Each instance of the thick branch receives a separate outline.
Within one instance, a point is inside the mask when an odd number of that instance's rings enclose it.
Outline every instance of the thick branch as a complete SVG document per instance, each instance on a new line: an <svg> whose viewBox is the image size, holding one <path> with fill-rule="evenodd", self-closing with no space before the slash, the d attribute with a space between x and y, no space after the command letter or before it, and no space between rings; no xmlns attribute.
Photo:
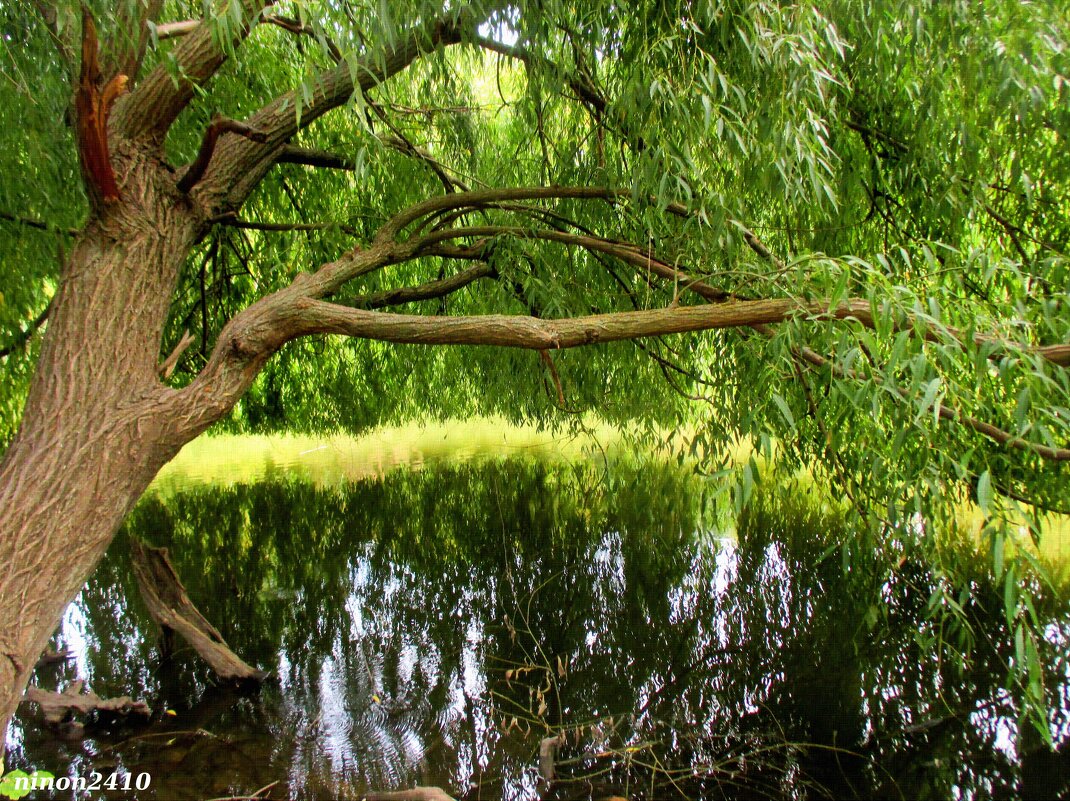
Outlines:
<svg viewBox="0 0 1070 801"><path fill-rule="evenodd" d="M75 680L61 693L46 691L32 685L27 688L24 698L24 702L38 705L45 720L52 724L61 724L70 712L85 714L104 712L124 716L130 715L146 719L151 718L151 708L143 701L137 701L128 696L109 699L103 699L91 692L83 693L84 684L83 680Z"/></svg>
<svg viewBox="0 0 1070 801"><path fill-rule="evenodd" d="M128 137L135 138L150 132L160 139L193 98L198 88L207 83L227 59L227 50L241 42L248 34L250 27L265 7L275 0L242 0L242 16L245 24L230 27L231 41L221 48L212 25L207 21L202 22L179 42L171 53L178 70L165 64L158 65L121 104L121 126ZM228 3L217 4L217 10L226 8ZM173 73L180 77L174 80Z"/></svg>
<svg viewBox="0 0 1070 801"><path fill-rule="evenodd" d="M453 801L455 800L439 787L416 787L408 790L385 792L370 792L363 796L364 801Z"/></svg>
<svg viewBox="0 0 1070 801"><path fill-rule="evenodd" d="M238 335L238 350L255 351L265 345L274 348L291 339L312 334L337 334L397 343L467 345L488 345L540 350L572 348L586 345L679 333L782 322L798 315L827 315L838 320L852 317L866 303L849 301L830 311L825 301L764 300L604 314L553 320L524 316L494 315L443 317L391 314L353 309L301 296L279 308L276 324L269 329L259 328L250 331L248 336Z"/></svg>
<svg viewBox="0 0 1070 801"><path fill-rule="evenodd" d="M764 322L780 322L800 314L828 315L827 302L800 303L792 300L735 302L697 307L682 307L554 320L522 316L491 315L470 317L400 315L349 308L309 297L313 277L306 275L287 288L270 295L241 312L225 326L205 368L192 383L172 396L176 415L198 432L228 410L249 386L267 359L288 341L312 334L335 334L400 343L489 345L545 350L708 329L744 326ZM363 252L365 266L380 264L387 254L375 250ZM850 318L854 310L847 302L833 311L832 318Z"/></svg>

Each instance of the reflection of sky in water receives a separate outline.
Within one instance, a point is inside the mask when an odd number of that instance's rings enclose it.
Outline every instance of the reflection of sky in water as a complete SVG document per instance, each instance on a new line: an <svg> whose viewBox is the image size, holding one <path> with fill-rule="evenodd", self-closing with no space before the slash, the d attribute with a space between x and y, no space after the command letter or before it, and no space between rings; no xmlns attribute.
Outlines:
<svg viewBox="0 0 1070 801"><path fill-rule="evenodd" d="M998 789L995 775L970 773L971 754L1019 762L1014 706L1004 689L1005 664L998 655L962 689L936 657L923 662L913 649L921 628L899 579L877 582L870 591L900 621L884 642L869 641L849 585L831 568L820 576L807 573L804 555L774 537L751 542L704 532L668 547L652 533L669 512L648 498L641 509L592 516L588 498L583 510L590 532L568 517L567 503L504 536L499 515L510 503L494 504L487 520L465 520L452 535L423 531L419 550L394 552L373 540L330 541L331 565L263 604L263 615L286 609L285 632L265 628L264 663L277 666L279 687L265 689L250 724L229 708L197 724L223 736L248 738L263 770L219 797L288 777L290 798L441 783L460 796L474 787L487 787L485 798L531 801L546 796L537 781L537 747L546 723L572 725L583 748L667 743L658 759L684 759L684 767L724 761L757 748L780 771L762 781L800 796L822 763L785 748L785 741L845 746L821 740L828 731L883 764L901 752L911 755L910 770L933 770L945 796L974 797ZM160 683L146 657L156 636L121 600L123 591L110 585L94 595L84 593L64 616L60 638L76 655L70 673L93 679L104 671L133 677L123 691L150 697ZM1060 621L1045 628L1045 640L1059 656L1050 685L1058 701L1051 723L1057 741L1069 740L1070 622ZM502 731L508 718L539 717L533 693L545 691L546 711L525 733ZM950 736L929 726L957 713L963 724ZM436 486L432 475L427 482L437 501L471 490ZM618 722L596 737L589 720L612 715ZM495 530L486 553L463 538ZM209 618L230 609L207 592ZM871 781L875 772L851 767L853 783ZM16 749L28 748L20 726L11 733ZM504 671L521 667L532 669L506 682ZM326 496L310 507L329 518ZM106 648L127 666L110 664L100 651ZM679 519L679 531L694 532L693 520ZM750 773L764 769L762 758L750 758ZM194 684L193 711L204 684ZM605 760L588 767L605 772Z"/></svg>
<svg viewBox="0 0 1070 801"><path fill-rule="evenodd" d="M80 594L68 608L63 617L61 625L61 639L65 647L71 650L77 670L78 676L90 677L90 670L88 662L88 651L89 645L85 636L87 625L83 609L84 600Z"/></svg>

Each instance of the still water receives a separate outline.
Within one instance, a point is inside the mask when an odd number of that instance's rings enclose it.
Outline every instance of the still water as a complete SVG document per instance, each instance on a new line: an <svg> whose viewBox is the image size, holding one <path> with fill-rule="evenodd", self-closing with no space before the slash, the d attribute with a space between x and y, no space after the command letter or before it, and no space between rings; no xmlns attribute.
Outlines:
<svg viewBox="0 0 1070 801"><path fill-rule="evenodd" d="M942 580L906 550L894 570L857 552L846 570L834 543L845 536L845 521L794 491L767 489L740 519L714 511L709 486L678 468L630 462L569 464L517 458L434 464L326 487L291 479L283 469L251 484L195 486L146 498L66 617L54 645L73 649L72 661L38 671L41 686L57 687L79 677L101 697L128 695L150 702L155 718L149 726L91 729L89 738L65 740L27 716L13 727L7 765L73 777L99 772L152 776L148 791L53 794L58 798L114 798L174 801L242 796L274 783L271 799L359 799L369 792L438 785L457 799L1056 798L1070 786L1070 620L1064 599L1037 596L1038 612L1047 620L1045 650L1052 730L1063 755L1052 754L1017 723L1019 711L1005 684L1012 648L999 591L978 561L973 600L967 605L971 654L964 665L926 617L926 607ZM192 598L246 662L273 672L274 679L253 692L222 686L182 643L168 656L138 594L126 547L131 536L167 548ZM540 775L540 742L557 735L550 782Z"/></svg>

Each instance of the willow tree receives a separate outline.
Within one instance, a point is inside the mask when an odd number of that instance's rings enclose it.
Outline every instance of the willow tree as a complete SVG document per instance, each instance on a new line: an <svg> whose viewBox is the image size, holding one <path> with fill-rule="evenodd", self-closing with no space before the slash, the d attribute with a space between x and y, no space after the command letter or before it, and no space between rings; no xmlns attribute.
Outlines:
<svg viewBox="0 0 1070 801"><path fill-rule="evenodd" d="M0 6L4 45L0 137L4 428L8 442L0 470L0 728L3 732L48 636L156 472L185 443L234 411L248 425L289 413L318 425L479 405L524 416L593 409L609 418L688 424L709 459L743 437L787 463L821 463L879 535L902 530L919 537L968 492L997 523L1017 498L1040 510L1064 503L1070 402L1067 285L1070 51L1060 4L948 3L878 0L789 5L767 2L472 2L325 0L99 0L88 5L22 0ZM1028 609L994 523L992 548L1021 628L1019 663L1029 663Z"/></svg>

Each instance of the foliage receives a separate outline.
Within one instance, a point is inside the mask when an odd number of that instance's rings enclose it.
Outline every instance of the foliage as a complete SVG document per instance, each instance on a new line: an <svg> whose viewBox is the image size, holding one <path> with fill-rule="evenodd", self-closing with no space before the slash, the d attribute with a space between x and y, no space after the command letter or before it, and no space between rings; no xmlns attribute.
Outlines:
<svg viewBox="0 0 1070 801"><path fill-rule="evenodd" d="M351 429L413 416L445 416L473 409L517 419L561 420L561 412L595 411L605 420L638 422L655 438L658 426L695 428L694 450L714 473L728 447L744 440L790 467L820 463L869 526L870 543L908 530L931 547L966 499L976 499L1020 646L1013 663L1034 702L1044 696L1036 666L1035 617L1019 582L1025 568L1003 555L1022 514L1033 537L1041 536L1040 508L1065 508L1070 430L1070 382L1065 364L1038 349L1070 341L1067 243L1070 232L1070 56L1064 7L1057 3L878 0L783 4L761 0L620 3L522 2L465 8L476 23L457 46L430 48L406 69L303 128L295 143L342 154L351 170L280 164L240 209L242 221L306 226L281 232L244 228L222 218L188 256L161 347L165 357L187 328L197 337L171 381L184 386L202 369L225 322L250 302L370 239L390 214L444 191L523 186L612 187L615 198L486 204L438 224L492 227L494 231L455 239L490 267L487 279L407 308L426 315L507 313L555 318L696 304L703 298L819 301L831 310L851 300L851 320L799 312L778 323L539 355L518 350L423 348L363 340L301 339L270 363L227 425L240 429ZM5 440L12 435L38 346L32 327L55 289L59 251L86 212L67 115L71 66L60 58L78 26L74 3L60 2L48 25L24 2L0 6L0 176L2 291L0 421ZM203 16L232 56L170 130L166 156L176 168L192 160L213 111L241 119L281 92L294 90L293 115L309 119L322 73L337 59L360 81L362 57L376 65L431 18L458 16L455 5L421 0L387 3L295 0L272 10L292 25L260 23L242 43L247 4L166 1L154 27L147 66L162 65L181 81L180 38L159 38L165 23ZM367 304L376 292L454 275L456 259L439 254L412 259L349 282L334 298ZM141 0L91 3L104 41L122 42ZM738 479L739 506L750 492L756 472L748 465Z"/></svg>

